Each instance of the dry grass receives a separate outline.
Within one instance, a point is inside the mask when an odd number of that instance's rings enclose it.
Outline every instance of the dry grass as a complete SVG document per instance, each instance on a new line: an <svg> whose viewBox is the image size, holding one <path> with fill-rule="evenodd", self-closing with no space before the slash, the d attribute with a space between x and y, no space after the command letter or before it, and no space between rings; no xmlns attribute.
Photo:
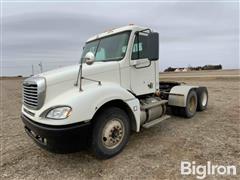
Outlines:
<svg viewBox="0 0 240 180"><path fill-rule="evenodd" d="M7 79L0 80L2 90L1 102L3 102L0 108L3 113L1 121L1 132L0 136L1 148L1 170L0 176L5 179L87 179L91 178L118 179L126 178L143 179L196 179L192 176L184 177L180 175L180 164L181 160L195 161L199 164L206 164L207 160L215 164L231 165L237 165L239 171L240 153L240 129L239 125L240 117L240 77L202 78L188 78L178 79L172 78L168 80L177 80L184 81L190 84L203 85L208 87L210 99L209 100L209 106L207 110L199 113L192 119L184 119L174 116L170 119L150 129L144 130L139 133L134 133L131 137L129 143L122 153L111 159L103 161L97 159L90 153L86 151L70 154L61 155L50 153L36 146L30 138L25 133L20 119L21 97L21 78ZM217 177L209 176L208 179L231 179L228 177ZM239 172L237 176L230 178L233 179L240 179ZM161 79L167 80L166 76Z"/></svg>

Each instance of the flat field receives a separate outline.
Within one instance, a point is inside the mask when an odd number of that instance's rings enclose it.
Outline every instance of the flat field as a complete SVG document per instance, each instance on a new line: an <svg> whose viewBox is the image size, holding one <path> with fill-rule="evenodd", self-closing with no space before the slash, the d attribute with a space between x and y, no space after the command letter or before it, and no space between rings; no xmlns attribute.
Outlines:
<svg viewBox="0 0 240 180"><path fill-rule="evenodd" d="M0 179L7 179L97 179L101 178L106 179L196 179L196 176L182 176L180 173L180 164L182 160L194 161L198 164L205 165L210 160L212 164L223 165L233 165L237 166L237 176L208 176L207 179L240 179L240 75L240 70L226 70L222 71L209 71L178 73L160 73L160 80L181 81L190 84L207 86L209 93L209 105L207 110L203 112L198 112L195 117L188 119L173 116L169 119L149 129L144 129L139 133L133 133L128 144L122 153L108 160L97 160L90 152L85 150L80 152L69 154L54 154L46 151L40 148L25 134L20 117L21 99L21 86L22 78L1 78L0 82L1 88L1 104L0 108L1 116L1 129L0 134L1 154L1 164Z"/></svg>

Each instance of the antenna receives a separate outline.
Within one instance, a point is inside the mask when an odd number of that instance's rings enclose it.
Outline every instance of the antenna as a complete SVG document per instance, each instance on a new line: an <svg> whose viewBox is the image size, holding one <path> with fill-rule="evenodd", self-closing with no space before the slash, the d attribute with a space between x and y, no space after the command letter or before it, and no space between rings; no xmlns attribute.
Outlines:
<svg viewBox="0 0 240 180"><path fill-rule="evenodd" d="M42 74L43 70L42 62L39 63L40 71Z"/></svg>
<svg viewBox="0 0 240 180"><path fill-rule="evenodd" d="M34 65L32 63L32 76L34 76Z"/></svg>

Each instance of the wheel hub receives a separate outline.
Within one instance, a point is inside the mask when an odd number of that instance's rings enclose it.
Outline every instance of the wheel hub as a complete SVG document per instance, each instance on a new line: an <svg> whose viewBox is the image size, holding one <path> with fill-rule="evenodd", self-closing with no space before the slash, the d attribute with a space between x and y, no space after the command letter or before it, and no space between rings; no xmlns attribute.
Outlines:
<svg viewBox="0 0 240 180"><path fill-rule="evenodd" d="M102 134L102 138L103 144L106 148L111 149L112 149L118 146L122 141L124 133L124 127L122 123L119 119L112 119L104 126Z"/></svg>

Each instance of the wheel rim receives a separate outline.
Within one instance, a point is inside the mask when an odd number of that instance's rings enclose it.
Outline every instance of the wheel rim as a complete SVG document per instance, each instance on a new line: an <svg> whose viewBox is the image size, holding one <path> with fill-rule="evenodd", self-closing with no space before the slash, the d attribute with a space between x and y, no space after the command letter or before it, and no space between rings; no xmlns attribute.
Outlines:
<svg viewBox="0 0 240 180"><path fill-rule="evenodd" d="M109 149L112 149L116 147L122 142L125 130L122 121L119 119L115 118L107 122L103 129L102 134L102 141L104 146Z"/></svg>
<svg viewBox="0 0 240 180"><path fill-rule="evenodd" d="M202 97L202 106L206 106L207 102L207 93L205 92L203 92Z"/></svg>
<svg viewBox="0 0 240 180"><path fill-rule="evenodd" d="M189 110L192 114L193 113L196 111L196 100L195 96L193 96L190 98L189 105Z"/></svg>

